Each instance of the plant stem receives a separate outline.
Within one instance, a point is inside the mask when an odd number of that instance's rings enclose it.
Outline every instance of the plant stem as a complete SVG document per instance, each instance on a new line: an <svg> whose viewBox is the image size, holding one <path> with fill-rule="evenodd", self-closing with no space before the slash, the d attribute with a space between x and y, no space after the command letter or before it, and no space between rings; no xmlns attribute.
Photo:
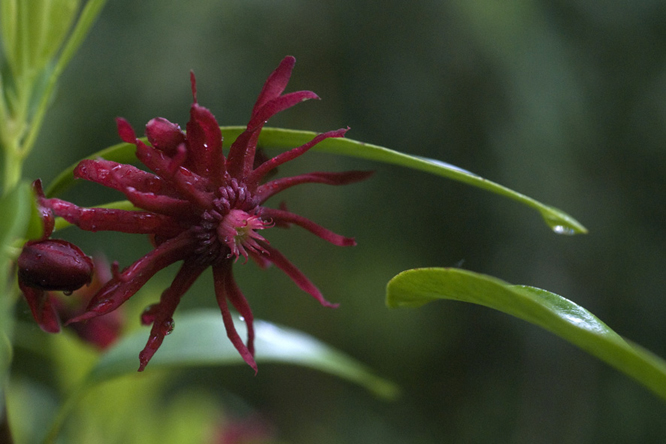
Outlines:
<svg viewBox="0 0 666 444"><path fill-rule="evenodd" d="M6 194L12 190L19 182L22 176L22 158L13 147L6 147L4 163L3 186L3 193Z"/></svg>

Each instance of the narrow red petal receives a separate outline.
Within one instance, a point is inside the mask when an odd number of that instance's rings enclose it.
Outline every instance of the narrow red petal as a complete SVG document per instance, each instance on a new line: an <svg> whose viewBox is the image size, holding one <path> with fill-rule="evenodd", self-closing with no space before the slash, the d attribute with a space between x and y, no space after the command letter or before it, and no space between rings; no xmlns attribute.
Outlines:
<svg viewBox="0 0 666 444"><path fill-rule="evenodd" d="M237 179L243 178L251 171L254 161L254 155L258 138L261 133L257 130L246 130L238 136L231 146L227 160L227 168L230 175Z"/></svg>
<svg viewBox="0 0 666 444"><path fill-rule="evenodd" d="M331 185L344 185L364 180L370 177L374 172L372 171L349 171L345 172L314 172L296 176L277 179L266 183L257 188L255 195L259 200L260 205L272 196L284 190L296 185L307 183L319 183Z"/></svg>
<svg viewBox="0 0 666 444"><path fill-rule="evenodd" d="M308 293L323 305L332 308L337 308L339 304L331 303L325 300L323 296L317 287L297 268L283 255L279 251L267 244L263 244L263 248L269 253L266 257L292 279L300 289Z"/></svg>
<svg viewBox="0 0 666 444"><path fill-rule="evenodd" d="M175 190L165 181L156 175L142 170L132 165L119 163L103 159L91 160L87 159L81 161L74 170L74 176L80 178L91 181L116 190L122 191L127 187L132 187L142 192L163 194L175 197L176 195Z"/></svg>
<svg viewBox="0 0 666 444"><path fill-rule="evenodd" d="M164 152L170 156L174 155L179 145L185 143L186 138L179 125L171 122L164 118L159 117L150 120L146 125L145 132L148 139L152 146Z"/></svg>
<svg viewBox="0 0 666 444"><path fill-rule="evenodd" d="M309 142L301 146L282 153L262 164L249 175L246 180L246 184L250 187L256 187L263 176L273 169L286 162L293 160L306 152L317 144L326 139L331 138L337 138L344 137L344 134L349 130L344 128L320 134L315 137Z"/></svg>
<svg viewBox="0 0 666 444"><path fill-rule="evenodd" d="M178 167L173 171L172 160L163 153L139 141L137 143L137 158L145 165L162 178L166 180L175 188L179 191L181 195L189 200L193 201L203 208L208 208L212 203L213 197L212 193L206 190L213 188L207 179L198 175L183 167Z"/></svg>
<svg viewBox="0 0 666 444"><path fill-rule="evenodd" d="M255 353L254 346L254 339L255 335L253 322L254 320L250 305L238 287L232 273L230 271L226 280L226 293L227 297L239 313L242 316L247 327L247 349L253 357ZM231 264L229 268L231 271Z"/></svg>
<svg viewBox="0 0 666 444"><path fill-rule="evenodd" d="M197 101L197 97L196 78L193 70L190 70L190 75L191 89L194 103L198 102Z"/></svg>
<svg viewBox="0 0 666 444"><path fill-rule="evenodd" d="M19 281L19 286L31 310L33 317L42 330L49 333L58 333L60 330L60 324L59 317L47 293L41 290L22 285Z"/></svg>
<svg viewBox="0 0 666 444"><path fill-rule="evenodd" d="M166 335L170 334L174 327L173 315L179 303L181 298L201 274L207 267L186 261L182 266L171 285L162 293L159 304L155 307L155 315L149 338L146 345L139 355L140 366L138 371L143 371L155 353L161 345Z"/></svg>
<svg viewBox="0 0 666 444"><path fill-rule="evenodd" d="M263 219L271 219L276 225L285 224L295 224L309 231L319 237L337 246L355 246L356 242L353 238L345 237L337 234L317 224L302 216L286 211L263 207L260 214Z"/></svg>
<svg viewBox="0 0 666 444"><path fill-rule="evenodd" d="M287 56L282 60L277 68L270 74L261 91L253 108L252 115L265 104L269 101L274 99L280 96L286 87L290 79L292 71L296 61L293 56Z"/></svg>
<svg viewBox="0 0 666 444"><path fill-rule="evenodd" d="M192 168L194 172L211 180L219 185L224 173L224 157L222 151L222 135L218 124L212 113L207 109L195 103L191 106L190 115L190 119L187 125L187 139L188 161L185 165Z"/></svg>
<svg viewBox="0 0 666 444"><path fill-rule="evenodd" d="M180 218L198 217L194 211L192 206L189 201L151 193L144 193L137 190L132 187L127 187L123 192L131 203L137 207L153 212L169 216L176 216Z"/></svg>
<svg viewBox="0 0 666 444"><path fill-rule="evenodd" d="M131 126L125 119L118 117L116 121L118 133L121 139L125 142L134 144L136 141L136 134Z"/></svg>
<svg viewBox="0 0 666 444"><path fill-rule="evenodd" d="M44 200L54 212L58 216L86 231L114 231L139 234L154 234L167 237L172 237L180 233L185 229L169 216L142 211L130 211L117 209L97 208L83 208L69 202L54 198Z"/></svg>
<svg viewBox="0 0 666 444"><path fill-rule="evenodd" d="M251 131L259 128L265 124L271 117L278 113L294 106L306 100L315 99L319 99L318 95L311 91L297 91L273 99L267 102L260 108L254 112L250 121L247 126L247 129Z"/></svg>
<svg viewBox="0 0 666 444"><path fill-rule="evenodd" d="M266 255L260 253L256 253L252 251L248 252L250 258L254 260L255 262L260 268L265 269L269 268L272 264L272 262L268 259L267 259Z"/></svg>
<svg viewBox="0 0 666 444"><path fill-rule="evenodd" d="M131 297L158 271L186 257L192 249L190 234L186 232L175 238L166 241L122 271L118 273L98 291L88 304L87 311L71 319L67 323L79 322L109 313L117 308Z"/></svg>
<svg viewBox="0 0 666 444"><path fill-rule="evenodd" d="M231 272L232 262L228 260L220 264L213 267L216 297L220 308L227 335L229 339L237 350L245 362L257 372L258 368L253 356L253 352L245 345L235 328L233 320L227 304L228 292L229 285L228 281L232 279Z"/></svg>

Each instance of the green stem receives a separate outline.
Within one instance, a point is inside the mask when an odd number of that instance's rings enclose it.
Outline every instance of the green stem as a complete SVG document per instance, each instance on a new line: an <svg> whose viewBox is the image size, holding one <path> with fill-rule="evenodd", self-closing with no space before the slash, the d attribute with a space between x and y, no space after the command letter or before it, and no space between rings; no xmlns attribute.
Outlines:
<svg viewBox="0 0 666 444"><path fill-rule="evenodd" d="M22 169L23 157L16 152L18 151L11 147L6 147L4 163L3 188L3 194L6 194L15 188L20 181L22 176Z"/></svg>

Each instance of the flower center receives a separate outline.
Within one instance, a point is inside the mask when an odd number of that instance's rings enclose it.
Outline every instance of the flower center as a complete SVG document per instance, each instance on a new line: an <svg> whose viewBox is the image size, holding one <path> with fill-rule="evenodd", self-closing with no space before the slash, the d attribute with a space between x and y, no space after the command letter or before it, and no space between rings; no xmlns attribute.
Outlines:
<svg viewBox="0 0 666 444"><path fill-rule="evenodd" d="M244 185L233 179L229 184L218 189L218 198L213 201L214 207L204 212L198 225L192 228L199 247L195 251L199 263L203 264L212 264L223 259L243 257L247 260L249 253L266 253L260 242L267 241L255 231L271 227L275 224L263 220L258 216L254 214L257 207L256 201Z"/></svg>
<svg viewBox="0 0 666 444"><path fill-rule="evenodd" d="M271 227L272 223L264 221L256 215L252 215L244 211L236 209L232 209L222 220L217 229L218 238L231 250L227 257L234 257L236 260L241 255L247 260L248 256L248 252L261 253L266 253L259 242L266 240L255 231Z"/></svg>

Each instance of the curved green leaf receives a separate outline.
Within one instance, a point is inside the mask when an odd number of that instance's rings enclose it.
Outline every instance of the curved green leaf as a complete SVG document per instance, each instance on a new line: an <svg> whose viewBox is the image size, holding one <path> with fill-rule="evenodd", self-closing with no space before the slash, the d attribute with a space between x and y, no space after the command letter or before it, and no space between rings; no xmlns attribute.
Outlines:
<svg viewBox="0 0 666 444"><path fill-rule="evenodd" d="M426 268L405 271L394 277L387 285L387 306L392 307L418 307L433 300L448 299L473 303L498 310L537 325L561 337L633 378L661 397L666 400L666 362L648 351L624 339L588 311L573 302L553 293L533 287L511 285L493 277L458 269Z"/></svg>
<svg viewBox="0 0 666 444"><path fill-rule="evenodd" d="M262 321L255 321L255 339L256 359L258 363L277 363L294 364L319 370L342 378L363 386L382 398L394 398L399 391L394 384L371 373L366 367L344 354L303 333ZM188 312L176 318L175 332L166 339L147 367L147 371L163 368L188 366L245 364L237 351L227 339L227 334L218 310L198 310ZM145 345L148 334L147 329L141 329L126 337L103 356L88 376L88 383L96 383L123 375L136 373L139 364L138 355ZM245 334L245 324L237 321L237 329L243 338Z"/></svg>
<svg viewBox="0 0 666 444"><path fill-rule="evenodd" d="M587 229L572 217L557 209L543 204L531 198L483 178L473 173L441 161L408 155L379 146L344 138L330 138L321 142L313 149L322 152L359 158L402 166L427 172L468 184L513 199L538 211L548 226L557 234L573 234L586 233ZM286 149L304 144L312 139L317 133L306 131L301 131L273 128L264 128L259 138L259 147ZM122 143L108 148L89 157L94 158L100 157L124 163L134 162L134 145ZM58 194L73 182L72 172L75 164L57 177L47 190L48 195ZM243 127L220 127L227 146L231 144L245 128Z"/></svg>

